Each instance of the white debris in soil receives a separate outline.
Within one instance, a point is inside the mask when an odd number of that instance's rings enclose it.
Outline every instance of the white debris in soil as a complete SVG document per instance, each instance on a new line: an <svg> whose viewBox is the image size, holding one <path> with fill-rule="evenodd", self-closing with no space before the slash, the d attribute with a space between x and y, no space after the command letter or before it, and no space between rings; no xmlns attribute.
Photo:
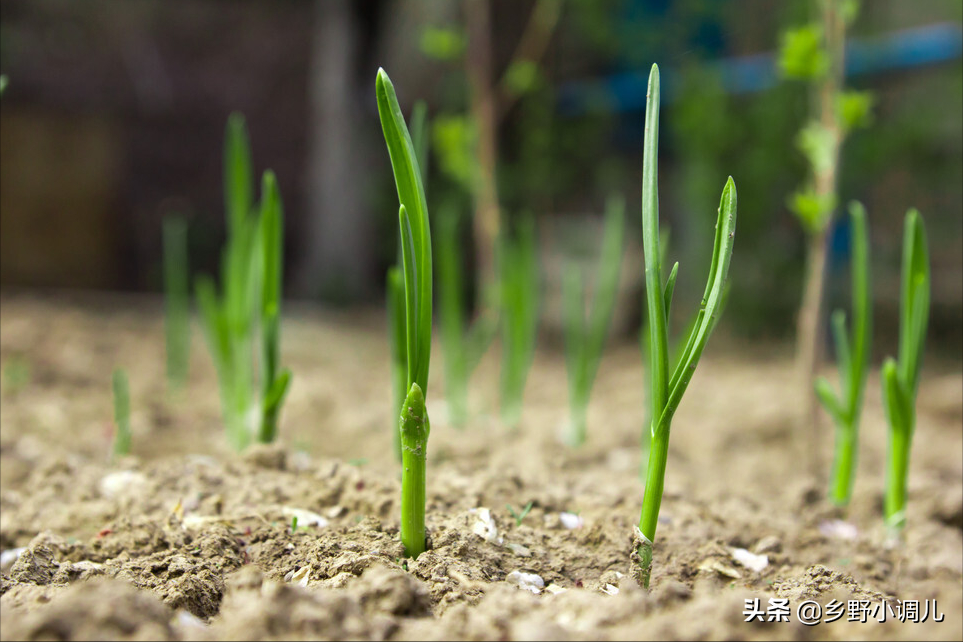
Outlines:
<svg viewBox="0 0 963 642"><path fill-rule="evenodd" d="M176 625L189 631L192 630L202 630L208 627L209 625L196 616L185 610L181 609L176 612Z"/></svg>
<svg viewBox="0 0 963 642"><path fill-rule="evenodd" d="M755 572L760 572L766 568L769 564L768 555L756 555L745 549L741 548L732 548L731 553L734 560L746 568Z"/></svg>
<svg viewBox="0 0 963 642"><path fill-rule="evenodd" d="M600 591L604 593L609 595L614 596L619 594L619 588L612 584L608 583L601 587Z"/></svg>
<svg viewBox="0 0 963 642"><path fill-rule="evenodd" d="M516 555L522 557L531 557L531 552L528 548L523 545L517 543L511 542L505 543L505 547L512 551Z"/></svg>
<svg viewBox="0 0 963 642"><path fill-rule="evenodd" d="M741 574L736 570L728 566L718 559L707 559L698 567L700 571L714 572L726 577L733 579L741 579Z"/></svg>
<svg viewBox="0 0 963 642"><path fill-rule="evenodd" d="M0 570L7 572L14 563L26 549L26 547L20 547L9 549L0 552Z"/></svg>
<svg viewBox="0 0 963 642"><path fill-rule="evenodd" d="M309 526L315 526L322 528L328 526L328 519L316 513L304 509L282 506L281 509L282 514L289 518L297 518L297 525L299 528Z"/></svg>
<svg viewBox="0 0 963 642"><path fill-rule="evenodd" d="M102 495L109 498L117 497L124 494L137 494L147 483L147 477L140 472L128 470L123 470L110 473L104 476L100 481L99 486L99 490Z"/></svg>
<svg viewBox="0 0 963 642"><path fill-rule="evenodd" d="M498 530L491 512L488 508L481 507L470 511L475 513L477 519L472 526L472 532L481 537L488 542L500 545L503 540L498 534Z"/></svg>
<svg viewBox="0 0 963 642"><path fill-rule="evenodd" d="M531 573L527 573L520 571L513 571L506 576L506 582L514 585L521 589L528 590L535 594L540 594L545 585L543 578L537 574Z"/></svg>
<svg viewBox="0 0 963 642"><path fill-rule="evenodd" d="M72 564L73 568L80 571L85 571L101 569L103 566L103 564L89 560L82 560Z"/></svg>
<svg viewBox="0 0 963 642"><path fill-rule="evenodd" d="M206 526L211 523L219 521L223 521L224 517L219 516L186 515L181 520L181 527L186 530L195 530Z"/></svg>
<svg viewBox="0 0 963 642"><path fill-rule="evenodd" d="M827 537L834 539L839 539L851 541L855 541L858 536L858 530L853 524L839 519L824 521L820 523L819 527L820 533Z"/></svg>
<svg viewBox="0 0 963 642"><path fill-rule="evenodd" d="M566 529L573 530L581 527L584 525L584 521L581 516L570 512L561 512L559 517L562 524Z"/></svg>
<svg viewBox="0 0 963 642"><path fill-rule="evenodd" d="M568 589L560 586L554 583L552 583L545 587L545 591L551 594L555 595L566 592Z"/></svg>
<svg viewBox="0 0 963 642"><path fill-rule="evenodd" d="M310 566L304 566L296 571L289 571L285 576L284 580L287 582L297 584L302 587L306 587L310 579Z"/></svg>

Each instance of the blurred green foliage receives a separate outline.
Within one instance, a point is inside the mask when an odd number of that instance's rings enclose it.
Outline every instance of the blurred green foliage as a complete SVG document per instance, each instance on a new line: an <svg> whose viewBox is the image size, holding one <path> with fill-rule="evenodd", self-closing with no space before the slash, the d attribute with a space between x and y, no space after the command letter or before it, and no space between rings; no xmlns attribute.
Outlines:
<svg viewBox="0 0 963 642"><path fill-rule="evenodd" d="M500 126L497 175L500 203L507 216L530 209L542 217L562 213L599 211L607 193L626 192L628 234L637 233L640 217L638 185L641 156L641 111L598 110L568 116L558 109L559 89L568 81L600 78L610 73L635 72L657 62L672 68L660 160L664 224L673 230L672 259L683 263L677 297L697 297L703 284L688 279L708 264L712 238L703 221L715 215L720 181L731 174L740 185L740 255L732 264L730 303L724 325L742 336L785 336L792 332L803 274L805 229L821 224L836 203L819 201L806 181L813 163L825 163L826 135L809 123L811 103L807 82L779 82L762 92L728 94L714 62L725 56L776 52L777 71L785 76L811 80L825 73L828 62L820 48L821 32L812 0L790 0L746 23L744 6L707 1L645 2L626 0L567 1L550 51L540 65L511 69L503 58L499 71L508 71L505 82L520 96ZM846 89L837 95L836 108L847 138L839 159L838 200L861 199L873 213L874 244L881 238L884 246L873 258L882 265L899 255L900 214L913 203L930 212L935 254L947 256L963 231L959 218L937 212L958 212L962 203L963 141L963 65L958 61L939 66L846 79ZM462 65L449 58L439 64L440 74L428 98L433 116L432 147L440 170L430 176L431 190L469 212L474 133L467 114L467 83ZM846 1L838 5L855 38L886 34L906 26L874 4ZM951 11L928 7L913 25L960 18ZM844 286L830 285L828 306L839 306L847 299ZM886 296L884 276L879 295ZM513 41L499 50L509 52Z"/></svg>
<svg viewBox="0 0 963 642"><path fill-rule="evenodd" d="M442 28L430 26L422 31L419 41L420 50L428 57L443 61L451 61L459 59L464 53L466 46L466 37L461 31L453 28Z"/></svg>
<svg viewBox="0 0 963 642"><path fill-rule="evenodd" d="M781 37L779 64L780 71L785 77L806 80L814 80L823 77L829 69L830 61L822 46L823 30L819 24L814 23L788 30Z"/></svg>

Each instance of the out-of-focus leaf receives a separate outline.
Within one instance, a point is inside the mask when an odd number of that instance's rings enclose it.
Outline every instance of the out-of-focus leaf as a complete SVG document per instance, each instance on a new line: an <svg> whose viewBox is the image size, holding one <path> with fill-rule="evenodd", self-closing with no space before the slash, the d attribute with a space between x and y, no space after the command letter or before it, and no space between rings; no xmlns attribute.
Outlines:
<svg viewBox="0 0 963 642"><path fill-rule="evenodd" d="M419 46L422 53L431 58L442 61L453 61L459 59L464 53L467 43L467 38L462 32L452 28L428 27L422 31L419 41Z"/></svg>
<svg viewBox="0 0 963 642"><path fill-rule="evenodd" d="M837 109L840 121L845 131L849 131L869 126L872 122L872 109L875 99L871 91L841 91L837 97Z"/></svg>
<svg viewBox="0 0 963 642"><path fill-rule="evenodd" d="M819 24L813 23L789 30L783 34L779 55L779 68L783 76L790 78L807 80L821 78L829 71L829 59L823 47L823 31Z"/></svg>

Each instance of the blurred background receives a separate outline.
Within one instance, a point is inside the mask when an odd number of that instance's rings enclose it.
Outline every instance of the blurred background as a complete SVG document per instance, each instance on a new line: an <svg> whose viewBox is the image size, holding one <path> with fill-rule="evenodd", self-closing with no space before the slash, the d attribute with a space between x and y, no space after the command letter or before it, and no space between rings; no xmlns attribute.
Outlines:
<svg viewBox="0 0 963 642"><path fill-rule="evenodd" d="M626 198L630 232L623 302L615 329L624 335L638 326L641 304L641 157L646 79L652 62L660 64L663 82L660 157L661 218L670 233L669 259L682 262L677 296L696 301L704 288L718 198L729 174L739 188L739 232L731 272L732 291L723 324L731 336L791 339L801 295L805 255L804 230L786 203L809 171L795 139L812 111L807 84L783 78L776 69L781 33L819 15L810 0L478 0L454 1L386 0L110 2L100 1L4 0L0 5L0 71L9 79L0 106L0 288L7 293L26 289L160 292L162 287L162 219L171 213L187 217L191 273L217 273L225 234L222 171L224 126L230 111L240 111L247 119L256 171L276 170L287 214L285 296L329 304L369 306L383 301L385 270L396 258L397 200L375 104L374 79L379 66L389 71L406 115L419 98L426 102L430 121L429 212L439 207L466 213L495 207L505 222L530 212L537 220L546 293L545 324L552 327L560 257L589 257L597 249L605 198L618 192ZM846 86L874 92L872 121L844 141L838 179L839 203L859 198L869 211L879 351L894 350L903 217L908 207L919 207L928 228L933 270L932 340L958 359L963 345L963 4L955 0L864 2L848 37ZM848 307L848 229L841 223L831 229L826 308ZM467 269L471 270L471 224L462 225Z"/></svg>

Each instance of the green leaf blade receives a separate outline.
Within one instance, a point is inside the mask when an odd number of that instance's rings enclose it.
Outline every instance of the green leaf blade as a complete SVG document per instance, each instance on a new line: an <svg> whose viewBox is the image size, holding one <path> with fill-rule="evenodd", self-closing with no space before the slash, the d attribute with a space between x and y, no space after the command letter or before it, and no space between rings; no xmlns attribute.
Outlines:
<svg viewBox="0 0 963 642"><path fill-rule="evenodd" d="M224 190L226 201L226 211L229 234L239 229L250 215L253 198L253 174L250 145L244 117L237 111L230 115L226 126L224 160Z"/></svg>
<svg viewBox="0 0 963 642"><path fill-rule="evenodd" d="M408 221L407 240L403 239L403 247L407 243L413 259L405 262L406 272L410 269L415 272L413 286L417 293L406 297L410 304L415 304L415 309L409 311L409 322L414 321L409 328L409 375L426 394L430 355L432 316L432 281L431 244L427 209L421 172L410 135L404 121L392 83L383 69L379 69L376 80L376 92L379 115L394 174L400 204L406 210ZM412 350L412 334L417 336L418 351ZM406 285L410 282L406 274Z"/></svg>
<svg viewBox="0 0 963 642"><path fill-rule="evenodd" d="M661 255L659 247L658 162L658 138L660 91L660 79L658 65L653 65L650 73L647 93L643 152L642 208L646 295L648 312L651 403L658 413L664 408L668 389L668 353L661 271Z"/></svg>
<svg viewBox="0 0 963 642"><path fill-rule="evenodd" d="M725 297L726 283L735 237L737 207L737 194L734 181L730 176L723 190L716 226L716 234L706 291L700 311L700 317L672 376L670 392L658 423L658 430L666 429L690 381L711 332L714 328Z"/></svg>

